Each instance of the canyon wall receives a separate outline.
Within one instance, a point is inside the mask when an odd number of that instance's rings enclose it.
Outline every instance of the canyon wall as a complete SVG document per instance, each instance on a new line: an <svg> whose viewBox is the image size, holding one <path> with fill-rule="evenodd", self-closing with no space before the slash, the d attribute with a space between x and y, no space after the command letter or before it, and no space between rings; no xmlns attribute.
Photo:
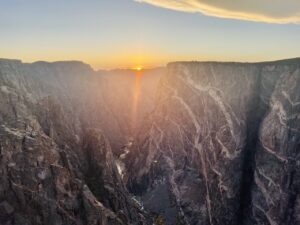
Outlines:
<svg viewBox="0 0 300 225"><path fill-rule="evenodd" d="M128 172L128 186L133 193L139 195L146 209L161 216L167 224L228 225L255 224L278 225L299 224L300 204L299 196L300 168L299 158L300 154L300 59L265 63L218 63L178 62L169 64L167 74L162 78L159 88L159 95L155 110L139 135L135 144L127 158Z"/></svg>
<svg viewBox="0 0 300 225"><path fill-rule="evenodd" d="M0 224L13 224L17 225L34 224L64 225L73 224L148 224L149 219L145 217L138 202L132 198L123 183L116 164L110 142L115 146L124 145L124 134L121 130L118 121L126 120L123 112L116 114L108 103L108 93L101 87L110 78L104 78L102 73L96 72L87 65L80 62L57 62L53 63L41 62L27 64L17 60L10 60L0 59L0 66ZM120 86L131 91L131 84ZM129 96L120 96L121 101L127 101Z"/></svg>
<svg viewBox="0 0 300 225"><path fill-rule="evenodd" d="M300 221L300 134L300 59L261 63L173 62L165 68L144 71L142 75L130 70L95 71L89 66L78 61L46 63L40 62L29 64L16 60L0 59L0 224L31 225L95 224L110 225L118 224L221 225L298 225Z"/></svg>

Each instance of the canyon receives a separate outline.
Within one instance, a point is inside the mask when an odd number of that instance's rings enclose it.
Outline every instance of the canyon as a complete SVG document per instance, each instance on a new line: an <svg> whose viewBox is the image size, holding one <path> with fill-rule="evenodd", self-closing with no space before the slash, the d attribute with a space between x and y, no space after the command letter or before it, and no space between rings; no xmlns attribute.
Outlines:
<svg viewBox="0 0 300 225"><path fill-rule="evenodd" d="M171 62L165 68L149 69L141 72L130 70L96 71L86 64L76 61L22 63L18 60L0 59L0 224L7 225L130 225L163 225L300 225L300 58L272 62L250 63L216 62Z"/></svg>

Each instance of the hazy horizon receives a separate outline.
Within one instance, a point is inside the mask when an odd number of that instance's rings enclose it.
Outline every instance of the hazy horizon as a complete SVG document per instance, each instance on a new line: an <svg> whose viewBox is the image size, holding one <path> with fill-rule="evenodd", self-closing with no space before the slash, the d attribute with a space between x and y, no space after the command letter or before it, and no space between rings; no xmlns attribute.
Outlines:
<svg viewBox="0 0 300 225"><path fill-rule="evenodd" d="M249 64L253 63L253 64L257 63L272 62L283 61L287 60L300 59L300 55L299 57L285 58L281 58L272 60L252 61L239 61L227 60L229 61L223 60L186 60L178 61L178 60L167 62L166 64L149 67L118 67L118 66L110 68L98 68L89 63L79 59L66 59L51 61L43 60L29 61L25 61L21 59L15 58L0 58L0 60L15 60L20 61L23 63L27 63L29 64L41 62L49 63L66 62L78 62L91 66L92 69L96 71L105 71L130 70L134 71L139 70L150 70L161 69L167 67L169 63L185 62L190 63L188 62L207 63L211 63L209 62L216 63L249 63Z"/></svg>

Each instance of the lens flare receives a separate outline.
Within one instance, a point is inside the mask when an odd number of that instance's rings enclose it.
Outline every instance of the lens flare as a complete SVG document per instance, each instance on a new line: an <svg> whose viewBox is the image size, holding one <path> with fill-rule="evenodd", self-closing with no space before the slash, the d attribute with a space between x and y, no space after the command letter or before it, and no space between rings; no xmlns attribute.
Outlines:
<svg viewBox="0 0 300 225"><path fill-rule="evenodd" d="M143 68L139 67L135 69L135 79L133 91L133 100L132 113L131 128L133 132L136 128L138 118L137 117L138 113L138 109L141 92L141 83L142 69Z"/></svg>

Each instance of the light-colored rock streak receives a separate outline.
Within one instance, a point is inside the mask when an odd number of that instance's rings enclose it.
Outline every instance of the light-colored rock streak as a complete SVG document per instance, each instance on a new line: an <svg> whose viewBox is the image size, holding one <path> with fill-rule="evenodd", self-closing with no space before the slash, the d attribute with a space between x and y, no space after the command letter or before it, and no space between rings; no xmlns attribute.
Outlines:
<svg viewBox="0 0 300 225"><path fill-rule="evenodd" d="M287 114L281 102L277 100L273 97L271 100L271 107L277 115L279 119L281 124L284 126L286 126L287 116Z"/></svg>
<svg viewBox="0 0 300 225"><path fill-rule="evenodd" d="M264 214L268 221L270 225L278 225L278 224L277 222L272 219L274 218L270 218L272 217L267 213L269 212L266 212L263 208L256 204L254 204L255 209L256 208Z"/></svg>
<svg viewBox="0 0 300 225"><path fill-rule="evenodd" d="M254 176L255 183L263 195L268 205L269 206L273 206L275 205L273 200L268 191L264 185L264 184L260 179L258 176L258 175L255 171Z"/></svg>
<svg viewBox="0 0 300 225"><path fill-rule="evenodd" d="M209 161L208 162L210 165L210 167L214 173L218 176L218 185L219 191L223 199L223 191L225 191L228 198L230 198L231 197L228 191L229 190L227 186L224 183L222 179L223 175L223 174L211 165Z"/></svg>
<svg viewBox="0 0 300 225"><path fill-rule="evenodd" d="M195 92L198 96L200 91L201 92L206 92L215 102L219 107L224 116L227 123L230 128L230 130L232 137L235 141L237 144L237 142L234 131L234 127L231 115L227 110L225 105L221 98L217 93L218 92L222 93L222 91L221 90L211 86L203 86L194 82L189 74L188 68L182 67L181 70L184 76L184 79L182 76L178 76L181 81L193 89L195 89L199 92ZM239 123L239 121L236 116L234 116L238 123Z"/></svg>
<svg viewBox="0 0 300 225"><path fill-rule="evenodd" d="M168 120L169 121L176 127L180 135L180 139L182 144L182 146L184 146L184 142L183 133L181 129L180 125L173 120L169 118L167 118Z"/></svg>
<svg viewBox="0 0 300 225"><path fill-rule="evenodd" d="M1 126L4 130L4 131L19 138L23 138L25 135L26 134L16 129L7 127L8 126L3 125Z"/></svg>
<svg viewBox="0 0 300 225"><path fill-rule="evenodd" d="M209 215L210 224L213 225L211 211L211 203L209 191L208 179L206 162L204 154L205 154L204 150L202 148L202 144L200 143L199 142L200 126L198 122L197 118L193 111L188 105L181 97L177 96L173 96L173 98L179 101L183 107L188 113L188 114L192 121L196 129L196 133L194 139L194 146L197 150L200 156L201 163L202 167L202 172L205 179L206 191L206 199L208 215Z"/></svg>
<svg viewBox="0 0 300 225"><path fill-rule="evenodd" d="M153 162L157 152L158 151L160 150L160 145L163 140L164 136L164 132L162 130L157 124L153 122L151 127L150 130L150 134L149 138L150 148L149 154L147 154L146 164L144 168L139 171L139 176L141 176L149 171L149 169L151 166ZM156 134L157 132L155 131L159 131L160 133L159 139ZM152 147L150 146L154 144L156 146Z"/></svg>
<svg viewBox="0 0 300 225"><path fill-rule="evenodd" d="M172 190L174 195L175 195L176 202L178 207L179 207L180 214L182 215L185 222L185 224L189 225L190 224L185 217L185 215L183 211L181 206L180 205L180 192L177 185L175 181L175 172L176 174L175 166L173 160L169 157L165 155L164 157L170 169L171 173L171 174L169 178L170 185L172 186Z"/></svg>
<svg viewBox="0 0 300 225"><path fill-rule="evenodd" d="M287 115L287 113L284 108L284 107L281 102L276 99L273 97L271 100L270 107L273 111L278 116L279 122L283 127L292 131L295 132L299 133L300 131L299 129L289 127L287 124L287 122L289 118ZM295 115L290 116L293 117L295 117Z"/></svg>
<svg viewBox="0 0 300 225"><path fill-rule="evenodd" d="M161 143L162 142L164 137L164 133L160 127L154 122L153 125L160 133L159 140L156 140L155 138L155 143L158 149L159 149L159 147Z"/></svg>
<svg viewBox="0 0 300 225"><path fill-rule="evenodd" d="M199 124L196 116L192 110L181 97L175 96L172 97L177 100L178 100L188 113L188 114L192 121L194 126L195 126L196 130L196 133L199 134L200 130L200 126Z"/></svg>
<svg viewBox="0 0 300 225"><path fill-rule="evenodd" d="M221 151L225 154L225 158L227 158L231 160L235 159L241 152L241 150L239 151L235 151L235 152L231 154L229 150L228 149L219 138L216 134L216 139L217 141L220 145L222 149Z"/></svg>
<svg viewBox="0 0 300 225"><path fill-rule="evenodd" d="M262 146L264 150L272 155L282 162L287 162L287 159L279 155L271 149L264 144L263 140L260 139L261 146Z"/></svg>
<svg viewBox="0 0 300 225"><path fill-rule="evenodd" d="M257 173L263 177L268 181L268 186L269 186L273 185L276 189L277 187L280 192L281 192L280 186L277 184L268 176L262 171L263 170L257 167L256 170Z"/></svg>
<svg viewBox="0 0 300 225"><path fill-rule="evenodd" d="M294 102L292 101L290 95L285 91L280 92L282 93L282 94L288 101L293 107L300 105L300 101L296 102Z"/></svg>

